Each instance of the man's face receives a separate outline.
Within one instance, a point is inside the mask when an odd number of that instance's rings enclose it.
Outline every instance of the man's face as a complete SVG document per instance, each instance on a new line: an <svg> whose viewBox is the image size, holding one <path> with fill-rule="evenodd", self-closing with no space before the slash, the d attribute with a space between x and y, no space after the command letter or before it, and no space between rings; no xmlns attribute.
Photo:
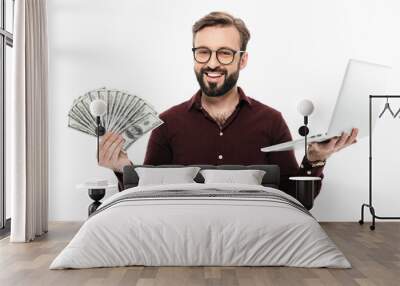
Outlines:
<svg viewBox="0 0 400 286"><path fill-rule="evenodd" d="M221 96L225 94L235 86L239 76L239 71L245 67L247 63L247 53L243 53L242 55L238 52L234 56L232 63L228 64L222 64L218 61L216 53L213 51L210 59L207 63L199 63L194 60L194 70L201 89L207 96ZM194 48L204 47L214 51L222 48L226 48L235 51L239 51L241 43L240 39L240 35L237 29L233 26L225 27L216 26L214 27L207 27L197 32L194 38ZM222 52L220 60L224 55Z"/></svg>

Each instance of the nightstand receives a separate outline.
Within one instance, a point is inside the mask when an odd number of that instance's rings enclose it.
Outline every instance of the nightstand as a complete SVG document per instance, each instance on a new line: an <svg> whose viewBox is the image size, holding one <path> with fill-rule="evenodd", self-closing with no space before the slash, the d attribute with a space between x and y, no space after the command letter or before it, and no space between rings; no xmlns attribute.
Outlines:
<svg viewBox="0 0 400 286"><path fill-rule="evenodd" d="M88 210L88 216L90 216L101 204L100 200L105 196L106 190L117 188L117 184L109 184L101 186L99 185L82 183L76 186L79 189L87 189L89 197L94 201L93 203L89 205Z"/></svg>
<svg viewBox="0 0 400 286"><path fill-rule="evenodd" d="M314 199L315 183L316 181L320 181L321 179L320 177L306 176L299 176L295 177L290 177L289 179L296 182L296 199L302 203L307 210L309 210L313 207Z"/></svg>

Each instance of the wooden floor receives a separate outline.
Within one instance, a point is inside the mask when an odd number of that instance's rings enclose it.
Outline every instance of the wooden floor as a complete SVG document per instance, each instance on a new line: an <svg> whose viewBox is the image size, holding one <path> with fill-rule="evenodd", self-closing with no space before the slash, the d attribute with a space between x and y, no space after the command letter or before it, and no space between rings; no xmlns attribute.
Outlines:
<svg viewBox="0 0 400 286"><path fill-rule="evenodd" d="M257 286L266 285L347 285L380 285L385 286L400 285L400 222L383 222L379 221L375 231L370 231L367 223L361 227L358 223L320 223L335 242L352 264L353 268L348 270L338 269L313 269L282 267L131 267L109 268L78 270L48 270L49 264L73 236L81 225L80 223L51 223L49 233L43 237L31 243L25 244L10 244L8 238L0 240L0 286L30 285L53 285L57 286L66 285L70 286L81 285L135 285L139 286L156 285L178 286L183 285L253 285Z"/></svg>

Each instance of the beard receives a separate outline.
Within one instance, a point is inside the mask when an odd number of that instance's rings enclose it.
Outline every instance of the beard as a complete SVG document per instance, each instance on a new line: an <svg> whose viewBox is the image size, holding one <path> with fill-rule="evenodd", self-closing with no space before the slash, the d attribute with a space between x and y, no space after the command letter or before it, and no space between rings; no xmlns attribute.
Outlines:
<svg viewBox="0 0 400 286"><path fill-rule="evenodd" d="M235 86L238 80L239 76L239 68L234 72L227 77L227 71L222 69L218 69L202 68L199 72L195 72L197 80L203 93L208 96L213 97L223 96L225 94ZM208 82L208 87L205 78L205 72L220 72L224 75L224 80L221 86L218 88L218 83L212 82Z"/></svg>

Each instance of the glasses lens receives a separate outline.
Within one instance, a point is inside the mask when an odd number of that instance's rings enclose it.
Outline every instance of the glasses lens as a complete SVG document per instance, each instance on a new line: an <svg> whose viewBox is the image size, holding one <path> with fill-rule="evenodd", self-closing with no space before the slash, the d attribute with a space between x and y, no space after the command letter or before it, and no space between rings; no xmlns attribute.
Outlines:
<svg viewBox="0 0 400 286"><path fill-rule="evenodd" d="M229 64L233 61L234 57L234 52L232 50L226 49L220 49L217 51L217 55L218 61L222 64Z"/></svg>
<svg viewBox="0 0 400 286"><path fill-rule="evenodd" d="M206 48L198 48L194 51L194 55L197 62L202 63L207 63L210 58L211 54L211 50L210 50Z"/></svg>

